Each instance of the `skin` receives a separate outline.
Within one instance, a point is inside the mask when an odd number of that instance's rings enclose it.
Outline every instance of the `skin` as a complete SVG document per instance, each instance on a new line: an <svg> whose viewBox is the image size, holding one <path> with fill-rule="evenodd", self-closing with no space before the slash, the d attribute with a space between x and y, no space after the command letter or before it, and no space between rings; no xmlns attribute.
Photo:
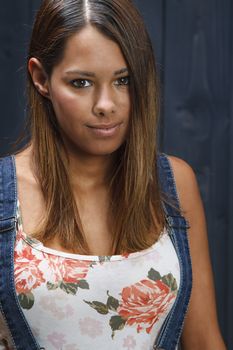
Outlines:
<svg viewBox="0 0 233 350"><path fill-rule="evenodd" d="M67 44L64 58L54 69L50 80L47 81L47 88L49 93L49 97L53 105L57 119L63 132L63 137L69 152L76 158L83 159L96 157L107 162L113 157L108 157L116 151L125 139L128 126L130 102L128 87L128 74L127 65L117 44L105 37L96 30L91 27L87 27L79 33L75 35L69 40ZM116 125L117 131L114 137L107 137L99 136L97 129L92 127L104 125ZM77 70L82 72L76 74ZM121 71L126 71L123 73L118 73ZM85 71L89 73L80 73Z"/></svg>
<svg viewBox="0 0 233 350"><path fill-rule="evenodd" d="M39 61L33 57L29 62L28 67L35 85L39 92L53 103L55 112L62 131L70 162L70 176L86 237L91 251L96 255L109 255L111 241L108 234L110 230L107 220L108 199L107 178L115 158L115 152L122 144L126 137L130 113L130 103L127 65L118 45L101 34L96 30L89 26L71 37L67 43L63 60L54 68L51 78L47 77ZM30 200L24 194L28 192L27 181L20 181L25 185L19 185L19 195L25 232L32 232L43 215L43 202L37 185L34 186L36 193L29 193ZM91 127L101 125L116 125L116 130L111 137L101 136ZM33 211L30 204L32 197L41 202L37 206L37 212ZM46 245L58 249L62 249L56 240ZM30 150L28 150L26 163L30 163ZM35 222L30 218L35 217Z"/></svg>
<svg viewBox="0 0 233 350"><path fill-rule="evenodd" d="M88 26L68 40L63 61L56 66L50 79L46 75L39 61L33 57L29 62L28 68L36 87L41 94L52 101L59 123L63 131L63 135L70 159L70 175L88 243L93 255L108 255L110 247L109 227L107 221L108 194L106 180L117 150L127 136L128 124L130 116L130 101L128 87L126 81L127 72L116 76L115 72L128 67L118 46L90 26ZM204 212L194 172L184 161L174 157L169 157L173 168L182 210L190 224L189 235L190 247L193 269L193 288L188 312L186 316L182 338L183 350L222 350L226 349L220 334L216 312L213 278L210 261ZM27 233L31 233L37 225L44 213L43 201L38 184L33 176L31 168L31 146L16 156L16 163L18 186L18 193L21 206L24 228ZM100 137L88 127L102 123L115 123L119 123L119 127L113 137ZM95 73L94 78L74 73L66 75L69 70L80 70ZM47 245L55 249L64 250L55 239ZM79 89L73 85L81 83L83 87ZM84 82L76 81L81 78Z"/></svg>
<svg viewBox="0 0 233 350"><path fill-rule="evenodd" d="M193 287L189 306L184 325L182 336L182 349L187 350L198 350L202 349L209 350L226 350L223 340L220 333L217 317L215 297L213 277L210 258L207 235L206 223L203 206L195 175L191 167L184 161L175 157L169 157L173 168L178 194L183 212L190 225L189 234L190 252L192 261L193 277Z"/></svg>

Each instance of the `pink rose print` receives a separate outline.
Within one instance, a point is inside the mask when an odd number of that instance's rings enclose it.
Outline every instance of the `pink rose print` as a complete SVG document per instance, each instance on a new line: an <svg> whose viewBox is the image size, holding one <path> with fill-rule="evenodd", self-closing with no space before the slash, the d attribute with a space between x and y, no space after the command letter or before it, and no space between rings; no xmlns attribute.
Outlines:
<svg viewBox="0 0 233 350"><path fill-rule="evenodd" d="M76 344L67 344L64 348L64 350L79 350L79 347L78 349Z"/></svg>
<svg viewBox="0 0 233 350"><path fill-rule="evenodd" d="M48 338L48 341L52 344L55 349L62 349L62 348L66 342L65 339L65 335L61 333L53 332L52 334L48 335L47 340Z"/></svg>
<svg viewBox="0 0 233 350"><path fill-rule="evenodd" d="M103 332L103 328L102 323L92 318L88 317L81 319L79 321L80 330L83 335L86 335L90 337L91 338L95 338L102 334Z"/></svg>
<svg viewBox="0 0 233 350"><path fill-rule="evenodd" d="M20 252L15 251L15 282L17 293L20 294L24 293L25 294L29 293L31 290L36 288L46 281L45 280L39 266L42 260L34 255L30 246L25 245Z"/></svg>
<svg viewBox="0 0 233 350"><path fill-rule="evenodd" d="M130 350L135 348L136 346L136 342L134 338L135 337L129 336L128 336L124 339L123 346L125 348L127 348L127 350Z"/></svg>
<svg viewBox="0 0 233 350"><path fill-rule="evenodd" d="M154 281L146 279L148 280L143 280L122 290L122 300L117 310L118 314L124 319L126 319L126 324L130 326L137 325L137 332L140 332L144 327L149 334L153 326L158 320L160 317L166 310L171 302L175 297L174 293L170 291L170 289L163 281L159 280ZM146 325L143 327L142 325Z"/></svg>
<svg viewBox="0 0 233 350"><path fill-rule="evenodd" d="M61 257L50 255L48 255L48 261L49 267L52 271L53 275L53 281L50 282L56 283L60 281L62 281L66 283L76 283L80 280L86 279L85 278L88 272L88 270L92 262L90 261L84 261L70 259L66 259Z"/></svg>
<svg viewBox="0 0 233 350"><path fill-rule="evenodd" d="M119 300L110 295L109 291L107 291L107 299L105 304L103 301L89 301L85 300L83 301L101 315L110 317L109 324L112 330L112 339L114 338L116 331L120 331L124 329L125 326L135 326L137 332L144 330L149 334L152 330L153 326L166 312L176 297L177 291L177 282L171 272L162 276L159 272L151 268L148 272L148 279L144 279L132 285L123 288L121 294L121 299ZM134 341L129 337L125 339L124 347L134 347Z"/></svg>
<svg viewBox="0 0 233 350"><path fill-rule="evenodd" d="M79 349L76 344L67 344L64 348L64 350L79 350Z"/></svg>
<svg viewBox="0 0 233 350"><path fill-rule="evenodd" d="M24 239L24 235L22 230L20 228L17 232L15 246L15 251L19 254L17 255L21 255L22 252L25 245Z"/></svg>
<svg viewBox="0 0 233 350"><path fill-rule="evenodd" d="M50 272L50 276L49 281L52 283L57 283L57 282L62 280L62 274L60 268L60 264L62 263L63 259L63 258L54 255L46 254L46 261L48 265L48 269L46 269Z"/></svg>
<svg viewBox="0 0 233 350"><path fill-rule="evenodd" d="M149 348L149 343L148 342L144 342L142 345L140 350L148 350Z"/></svg>
<svg viewBox="0 0 233 350"><path fill-rule="evenodd" d="M74 283L78 281L78 280L85 279L86 276L88 272L89 267L91 263L90 261L81 261L65 259L65 260L62 265L63 271L62 270L63 281L65 282Z"/></svg>
<svg viewBox="0 0 233 350"><path fill-rule="evenodd" d="M61 320L68 318L74 315L74 310L71 305L67 304L68 305L63 305L65 304L61 303L61 300L57 294L56 298L55 299L53 295L48 295L41 297L39 303L42 308L47 312L52 314L56 319Z"/></svg>

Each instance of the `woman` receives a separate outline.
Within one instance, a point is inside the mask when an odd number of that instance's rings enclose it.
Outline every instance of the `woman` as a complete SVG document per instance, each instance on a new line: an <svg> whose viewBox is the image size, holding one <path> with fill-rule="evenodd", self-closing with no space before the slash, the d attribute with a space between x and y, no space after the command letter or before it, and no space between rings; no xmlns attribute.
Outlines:
<svg viewBox="0 0 233 350"><path fill-rule="evenodd" d="M104 349L177 349L180 338L183 350L210 349L223 350L225 347L218 328L212 276L203 210L194 174L190 167L182 160L157 154L156 139L158 92L152 47L142 20L130 0L66 0L44 0L36 17L28 55L28 86L31 142L15 156L2 159L0 165L1 176L0 213L1 266L0 270L1 334L2 349L55 349L76 350L100 347Z"/></svg>

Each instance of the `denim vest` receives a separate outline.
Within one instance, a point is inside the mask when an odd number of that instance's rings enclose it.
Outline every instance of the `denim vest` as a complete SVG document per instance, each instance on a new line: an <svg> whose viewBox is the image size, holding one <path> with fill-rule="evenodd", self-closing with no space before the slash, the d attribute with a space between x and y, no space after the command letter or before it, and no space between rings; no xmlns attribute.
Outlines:
<svg viewBox="0 0 233 350"><path fill-rule="evenodd" d="M20 350L37 350L42 349L34 337L21 309L16 293L14 279L14 249L16 234L17 185L14 156L4 158L0 159L0 310L8 327L15 349ZM154 350L173 350L177 349L190 297L192 284L192 273L187 232L188 225L184 217L179 214L179 204L172 170L168 158L162 153L158 158L158 167L161 190L164 196L168 197L169 201L163 201L163 205L166 217L169 235L176 251L179 260L180 268L180 287L175 302L164 323L153 347ZM168 202L173 203L173 205L168 204Z"/></svg>

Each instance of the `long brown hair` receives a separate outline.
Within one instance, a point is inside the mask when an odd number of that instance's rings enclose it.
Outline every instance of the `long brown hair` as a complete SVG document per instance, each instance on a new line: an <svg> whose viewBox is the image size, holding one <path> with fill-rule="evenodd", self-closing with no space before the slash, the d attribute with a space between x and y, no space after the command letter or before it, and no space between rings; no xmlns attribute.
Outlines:
<svg viewBox="0 0 233 350"><path fill-rule="evenodd" d="M160 230L164 223L164 219L158 182L157 171L157 144L158 90L157 77L152 46L143 21L131 0L44 0L37 14L34 25L29 50L28 59L35 57L39 59L48 76L52 74L54 66L62 60L67 39L89 24L93 25L103 34L110 38L119 45L127 63L130 74L130 88L131 106L130 127L127 139L118 151L118 157L109 183L110 197L109 219L111 223L112 233L112 253L132 252L148 248L159 236ZM33 160L35 175L41 187L46 207L46 212L42 225L34 235L44 242L51 240L56 236L64 248L87 255L89 250L85 237L69 178L68 171L69 165L64 150L64 146L51 102L38 93L28 72L28 84L29 112L31 131L31 140L33 147Z"/></svg>

